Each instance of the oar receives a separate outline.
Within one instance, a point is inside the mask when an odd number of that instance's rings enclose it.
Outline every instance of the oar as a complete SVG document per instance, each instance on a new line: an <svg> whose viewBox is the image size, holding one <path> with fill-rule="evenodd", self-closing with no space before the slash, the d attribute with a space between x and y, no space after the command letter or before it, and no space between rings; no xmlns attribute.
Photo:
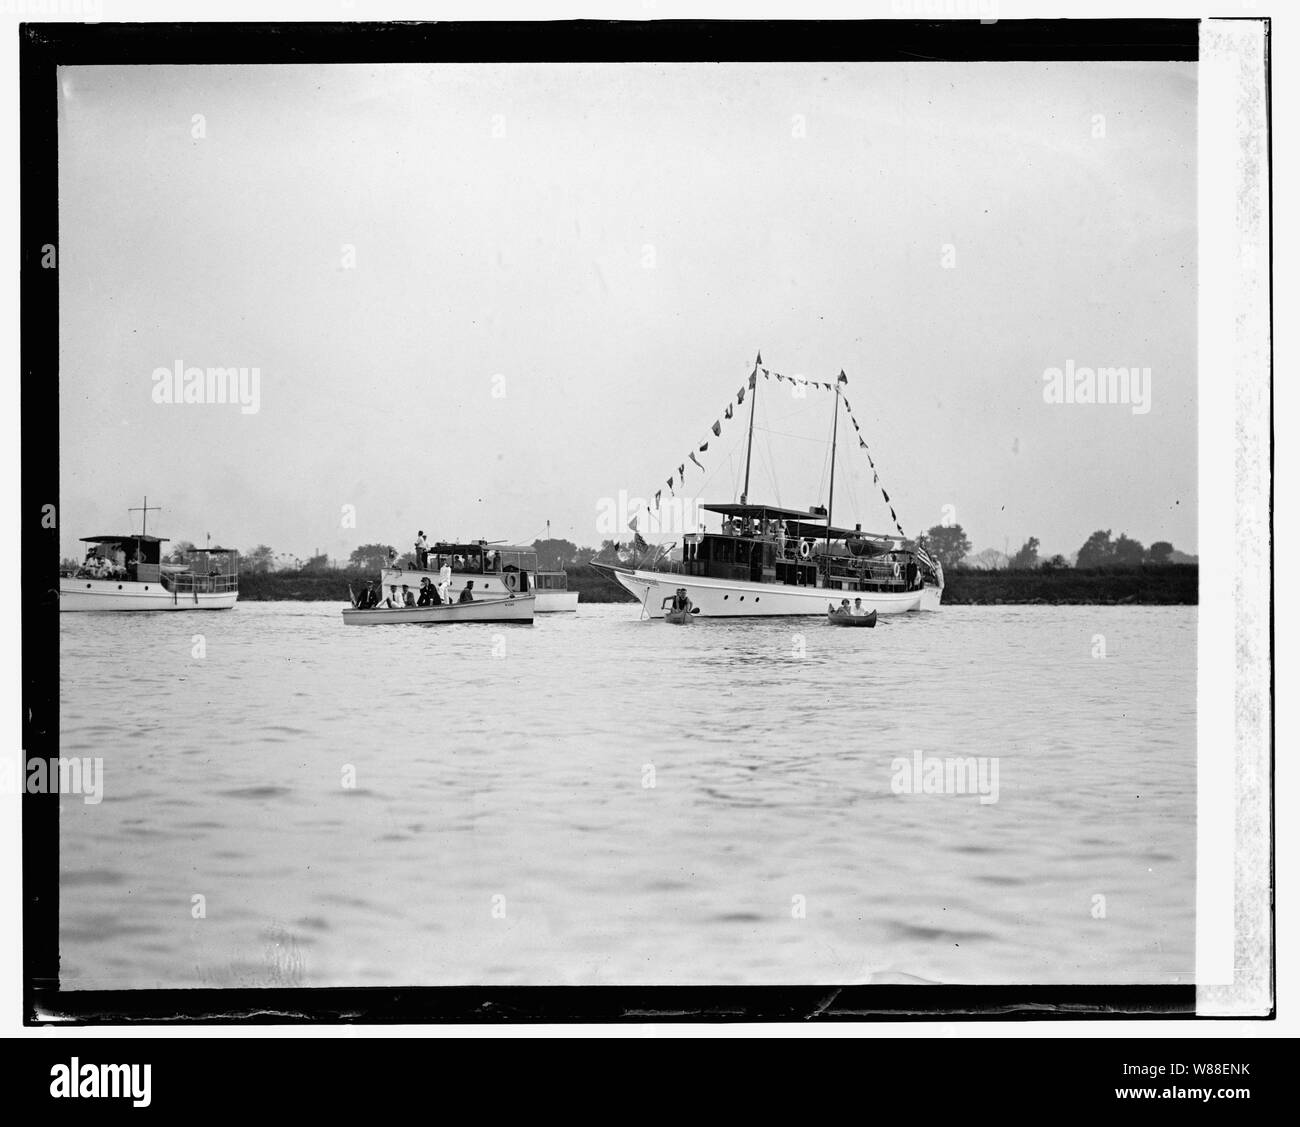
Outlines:
<svg viewBox="0 0 1300 1127"><path fill-rule="evenodd" d="M348 586L349 595L352 607L355 609L357 606L357 600L349 581Z"/></svg>

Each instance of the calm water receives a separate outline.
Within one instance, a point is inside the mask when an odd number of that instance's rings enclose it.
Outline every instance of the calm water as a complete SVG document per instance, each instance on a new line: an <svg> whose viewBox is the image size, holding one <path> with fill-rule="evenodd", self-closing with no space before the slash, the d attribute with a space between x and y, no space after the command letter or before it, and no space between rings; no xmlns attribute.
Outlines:
<svg viewBox="0 0 1300 1127"><path fill-rule="evenodd" d="M959 607L882 622L875 631L833 629L815 620L639 624L636 606L588 606L526 626L344 628L336 604L246 603L229 613L62 616L62 754L104 758L105 796L99 805L62 801L61 961L65 988L485 983L1191 982L1194 968L1195 754L1195 608ZM895 763L918 750L935 757L998 757L997 802L968 793L894 793ZM1108 656L1092 657L1100 633Z"/></svg>

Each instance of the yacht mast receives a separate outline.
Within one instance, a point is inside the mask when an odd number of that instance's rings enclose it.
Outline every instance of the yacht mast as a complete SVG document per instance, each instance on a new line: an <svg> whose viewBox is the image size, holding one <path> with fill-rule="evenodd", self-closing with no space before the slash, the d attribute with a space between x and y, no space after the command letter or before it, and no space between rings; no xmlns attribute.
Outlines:
<svg viewBox="0 0 1300 1127"><path fill-rule="evenodd" d="M749 423L744 484L740 500L741 505L746 505L750 473L750 462L751 458L754 423L754 414L757 392L757 382L756 377L758 369L761 364L761 352L757 356L755 366L750 380L751 402L751 411Z"/></svg>

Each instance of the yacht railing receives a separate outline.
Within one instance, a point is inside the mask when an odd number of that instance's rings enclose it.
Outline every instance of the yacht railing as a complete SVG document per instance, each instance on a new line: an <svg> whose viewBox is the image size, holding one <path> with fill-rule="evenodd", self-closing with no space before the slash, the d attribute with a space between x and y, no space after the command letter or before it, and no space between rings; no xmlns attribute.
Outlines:
<svg viewBox="0 0 1300 1127"><path fill-rule="evenodd" d="M205 576L188 573L177 573L163 572L161 581L164 588L178 594L226 593L238 590L238 575L225 575Z"/></svg>

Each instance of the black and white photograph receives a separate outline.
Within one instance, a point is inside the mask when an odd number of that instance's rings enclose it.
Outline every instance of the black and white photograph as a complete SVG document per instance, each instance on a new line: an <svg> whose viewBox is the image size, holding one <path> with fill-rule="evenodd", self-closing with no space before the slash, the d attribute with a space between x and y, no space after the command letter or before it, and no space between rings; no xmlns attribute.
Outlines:
<svg viewBox="0 0 1300 1127"><path fill-rule="evenodd" d="M923 1018L984 995L1041 1009L1255 1018L1272 1016L1272 453L1267 19L1036 20L972 3L947 11L895 3L830 22L490 24L25 24L23 50L23 736L24 872L52 895L26 901L27 952L26 1022L249 1014L264 997L307 1015L323 991L414 990L410 1021L434 1020L447 988L575 988L528 1020L592 1021L591 988L642 990L653 1023L657 987L755 991L732 1020L758 1020L767 988L845 988L858 1003Z"/></svg>

